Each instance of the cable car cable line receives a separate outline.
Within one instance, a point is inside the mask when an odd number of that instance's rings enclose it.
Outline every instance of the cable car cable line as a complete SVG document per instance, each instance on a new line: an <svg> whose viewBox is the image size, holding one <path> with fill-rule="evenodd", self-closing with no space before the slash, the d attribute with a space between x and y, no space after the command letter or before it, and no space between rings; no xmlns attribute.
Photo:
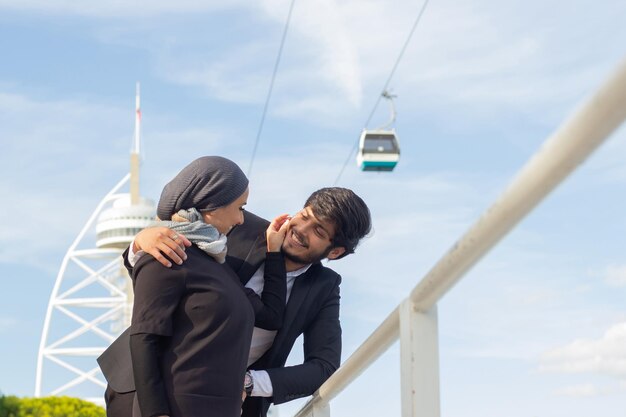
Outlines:
<svg viewBox="0 0 626 417"><path fill-rule="evenodd" d="M381 94L378 97L371 112L370 113L364 125L364 130L370 122L380 102L381 98L385 97L384 95L387 91L389 85L401 60L416 29L429 2L429 0L425 0L404 44L383 87ZM360 140L355 142L348 155L333 185L337 185L344 171L354 154L361 141Z"/></svg>
<svg viewBox="0 0 626 417"><path fill-rule="evenodd" d="M393 102L393 99L397 97L397 95L392 94L388 91L386 89L381 95L383 98L388 99L391 107L391 117L390 121L386 124L376 129L378 130L382 130L390 128L395 122L397 113L396 112L395 106Z"/></svg>
<svg viewBox="0 0 626 417"><path fill-rule="evenodd" d="M263 129L269 103L271 97L276 76L282 54L283 49L291 18L295 0L292 0L290 5L281 40L270 83L264 106L252 153L251 159L247 171L247 177L251 179L251 172L259 143L261 134Z"/></svg>

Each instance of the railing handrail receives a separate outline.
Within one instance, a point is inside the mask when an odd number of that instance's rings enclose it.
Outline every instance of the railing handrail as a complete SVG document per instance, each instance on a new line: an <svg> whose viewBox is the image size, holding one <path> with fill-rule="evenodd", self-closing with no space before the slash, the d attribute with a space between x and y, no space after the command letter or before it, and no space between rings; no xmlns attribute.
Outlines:
<svg viewBox="0 0 626 417"><path fill-rule="evenodd" d="M408 298L422 313L430 310L445 293L462 278L466 272L587 158L626 118L626 61L623 61L614 74L568 119L545 142L539 150L518 173L510 185L424 277L411 292ZM399 336L399 305L366 340L322 386L294 417L310 416L314 408L325 406L395 342Z"/></svg>

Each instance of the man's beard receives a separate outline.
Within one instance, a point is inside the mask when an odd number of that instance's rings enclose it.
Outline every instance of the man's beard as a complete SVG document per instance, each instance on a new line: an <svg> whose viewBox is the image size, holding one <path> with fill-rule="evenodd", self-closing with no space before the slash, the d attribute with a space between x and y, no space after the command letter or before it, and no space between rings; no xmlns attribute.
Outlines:
<svg viewBox="0 0 626 417"><path fill-rule="evenodd" d="M332 249L332 244L329 244L327 248L320 254L303 257L295 255L289 253L283 249L281 251L286 259L288 259L293 262L304 265L315 263L327 257L329 253Z"/></svg>

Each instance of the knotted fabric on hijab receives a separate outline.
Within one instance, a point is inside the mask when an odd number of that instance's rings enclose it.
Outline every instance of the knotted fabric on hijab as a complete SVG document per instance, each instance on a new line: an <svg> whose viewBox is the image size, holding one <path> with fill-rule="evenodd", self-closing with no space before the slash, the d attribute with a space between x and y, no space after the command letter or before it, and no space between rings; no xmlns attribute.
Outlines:
<svg viewBox="0 0 626 417"><path fill-rule="evenodd" d="M163 221L157 222L156 226L165 226L178 233L182 234L199 248L214 258L218 263L224 263L227 251L227 237L219 232L214 226L204 222L201 213L195 208L180 210L175 214L188 221Z"/></svg>

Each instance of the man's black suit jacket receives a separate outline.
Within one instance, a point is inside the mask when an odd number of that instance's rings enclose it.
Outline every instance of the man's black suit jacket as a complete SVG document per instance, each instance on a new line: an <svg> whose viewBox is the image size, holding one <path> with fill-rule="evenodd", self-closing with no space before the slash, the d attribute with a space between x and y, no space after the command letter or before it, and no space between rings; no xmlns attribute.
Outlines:
<svg viewBox="0 0 626 417"><path fill-rule="evenodd" d="M272 346L260 359L250 366L251 369L266 370L270 376L273 388L273 398L250 397L244 402L242 417L264 417L271 402L278 404L310 395L339 367L341 351L341 329L339 319L340 297L339 289L341 277L330 269L316 262L303 274L296 278L286 308L283 326L277 333ZM246 284L265 259L266 247L265 231L269 222L249 212L244 212L245 223L232 230L228 237L228 251L227 262L240 277L242 284ZM134 385L130 355L128 332L126 331L97 359L111 389L121 393L133 391ZM304 334L304 362L299 365L284 367L286 360L297 338Z"/></svg>

